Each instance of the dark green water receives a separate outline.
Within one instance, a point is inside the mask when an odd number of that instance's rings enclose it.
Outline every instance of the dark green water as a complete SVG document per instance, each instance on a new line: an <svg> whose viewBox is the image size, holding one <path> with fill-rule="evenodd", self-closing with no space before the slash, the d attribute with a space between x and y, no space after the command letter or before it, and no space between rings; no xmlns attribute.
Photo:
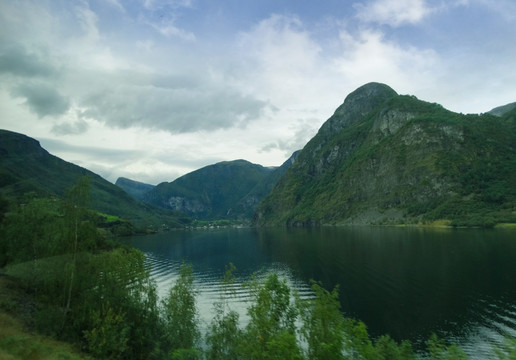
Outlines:
<svg viewBox="0 0 516 360"><path fill-rule="evenodd" d="M516 336L516 230L470 230L363 227L325 228L315 229L277 229L271 230L239 229L186 232L181 231L129 239L129 243L145 252L153 268L152 276L157 280L161 293L166 292L176 278L179 265L184 258L193 265L200 293L199 303L201 316L210 321L211 305L220 295L217 281L223 276L224 266L230 262L235 263L240 281L245 281L249 275L262 269L277 271L288 279L292 287L307 297L311 296L309 285L310 279L320 280L327 289L340 285L340 298L344 315L364 321L373 337L387 333L397 340L409 339L418 347L434 332L443 337L462 346L472 359L488 359L492 344L500 343L505 333ZM233 305L245 316L247 293L242 289Z"/></svg>

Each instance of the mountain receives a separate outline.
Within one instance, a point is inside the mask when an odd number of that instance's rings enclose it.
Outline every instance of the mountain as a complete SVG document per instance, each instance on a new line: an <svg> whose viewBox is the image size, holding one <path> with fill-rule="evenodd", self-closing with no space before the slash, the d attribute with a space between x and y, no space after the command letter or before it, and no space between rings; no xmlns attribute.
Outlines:
<svg viewBox="0 0 516 360"><path fill-rule="evenodd" d="M156 186L140 182L122 177L119 177L115 183L115 185L121 188L134 198L141 201L146 193Z"/></svg>
<svg viewBox="0 0 516 360"><path fill-rule="evenodd" d="M0 194L7 199L18 202L22 201L24 194L32 192L37 196L57 196L62 197L66 195L66 191L76 184L81 177L89 176L90 182L91 208L106 214L119 216L139 227L144 227L148 225L160 226L164 223L170 226L181 226L182 222L177 215L142 203L134 199L123 190L94 173L88 170L63 160L49 153L41 147L38 141L25 135L0 129Z"/></svg>
<svg viewBox="0 0 516 360"><path fill-rule="evenodd" d="M277 183L273 190L258 207L255 220L257 225L358 224L405 223L442 220L455 225L472 225L491 226L498 222L516 222L516 130L514 109L499 117L488 114L478 115L462 115L444 109L441 105L422 101L413 96L399 95L385 84L369 83L352 92L301 151L295 163Z"/></svg>
<svg viewBox="0 0 516 360"><path fill-rule="evenodd" d="M262 181L258 182L254 188L237 203L236 210L237 213L245 214L247 218L251 218L258 204L270 193L277 182L295 162L300 151L296 151L279 167L274 167L273 169Z"/></svg>
<svg viewBox="0 0 516 360"><path fill-rule="evenodd" d="M144 195L144 202L168 209L180 211L200 220L231 219L251 218L257 203L262 198L249 197L245 200L246 196L259 184L266 180L275 170L243 160L222 162L204 167L183 176L171 182L161 183ZM263 197L261 193L257 195Z"/></svg>
<svg viewBox="0 0 516 360"><path fill-rule="evenodd" d="M516 102L514 102L501 106L497 107L489 111L488 114L494 115L497 116L502 116L511 111L515 109L516 109Z"/></svg>

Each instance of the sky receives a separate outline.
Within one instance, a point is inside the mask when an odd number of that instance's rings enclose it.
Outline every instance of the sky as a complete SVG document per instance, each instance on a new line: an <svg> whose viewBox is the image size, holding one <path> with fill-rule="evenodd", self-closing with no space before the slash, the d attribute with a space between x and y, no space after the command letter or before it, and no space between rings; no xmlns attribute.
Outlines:
<svg viewBox="0 0 516 360"><path fill-rule="evenodd" d="M265 166L278 166L309 141L350 92L371 81L386 83L400 94L412 94L422 100L439 103L454 112L481 113L516 100L516 0L154 0L0 0L0 128L25 134L36 139L52 154L86 168L114 183L119 176L156 185L217 162L243 159Z"/></svg>

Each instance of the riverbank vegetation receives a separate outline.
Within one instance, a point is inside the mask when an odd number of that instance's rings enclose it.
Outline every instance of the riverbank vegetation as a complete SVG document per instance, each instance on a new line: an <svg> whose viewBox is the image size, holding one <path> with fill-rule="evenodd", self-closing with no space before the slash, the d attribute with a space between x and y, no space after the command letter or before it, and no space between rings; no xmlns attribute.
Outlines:
<svg viewBox="0 0 516 360"><path fill-rule="evenodd" d="M13 359L89 358L104 359L392 359L465 359L467 355L455 345L448 345L436 337L429 338L425 353L416 353L409 342L398 343L387 335L372 340L362 322L346 318L341 314L337 288L329 291L314 281L312 287L314 298L307 300L300 300L284 280L274 273L253 277L247 284L250 295L247 311L250 321L243 327L237 314L228 302L236 285L233 266L229 264L223 281L224 295L213 307L214 316L207 328L200 323L197 310L193 271L187 263L181 266L178 280L163 299L158 298L156 284L151 277L142 252L119 244L98 226L99 214L88 209L88 179L84 178L68 192L65 199L55 198L47 199L28 197L22 206L2 207L0 233L0 358ZM512 351L509 347L499 353L501 359Z"/></svg>

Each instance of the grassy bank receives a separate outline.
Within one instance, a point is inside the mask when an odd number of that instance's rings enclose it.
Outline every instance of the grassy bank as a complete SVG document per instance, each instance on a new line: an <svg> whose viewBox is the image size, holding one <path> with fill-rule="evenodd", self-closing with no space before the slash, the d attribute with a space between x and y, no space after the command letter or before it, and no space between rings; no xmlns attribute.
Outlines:
<svg viewBox="0 0 516 360"><path fill-rule="evenodd" d="M88 359L93 359L82 353L71 344L55 340L29 331L26 323L29 310L31 306L26 294L17 290L16 284L9 280L4 276L0 275L0 360L24 360L28 359L41 360L61 359L65 360Z"/></svg>

